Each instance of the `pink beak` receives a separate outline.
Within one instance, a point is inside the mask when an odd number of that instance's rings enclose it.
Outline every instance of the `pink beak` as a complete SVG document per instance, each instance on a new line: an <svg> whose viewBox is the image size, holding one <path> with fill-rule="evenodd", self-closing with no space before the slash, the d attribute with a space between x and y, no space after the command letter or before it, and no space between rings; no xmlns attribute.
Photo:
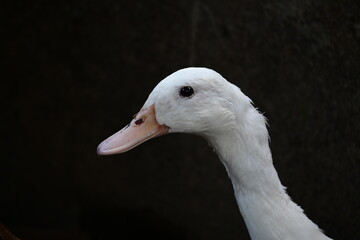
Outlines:
<svg viewBox="0 0 360 240"><path fill-rule="evenodd" d="M167 126L159 124L156 119L155 110L154 104L149 107L141 110L131 122L121 130L111 136L105 140L98 146L97 151L97 155L109 155L121 153L125 152L131 149L152 138L163 135L168 133L169 129Z"/></svg>

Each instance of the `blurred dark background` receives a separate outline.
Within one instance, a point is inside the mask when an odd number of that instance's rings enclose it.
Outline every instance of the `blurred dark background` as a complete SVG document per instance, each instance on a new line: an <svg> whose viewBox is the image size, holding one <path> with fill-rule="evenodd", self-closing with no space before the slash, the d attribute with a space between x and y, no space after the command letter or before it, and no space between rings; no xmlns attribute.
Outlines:
<svg viewBox="0 0 360 240"><path fill-rule="evenodd" d="M282 181L293 200L304 208L306 214L334 239L360 239L359 225L360 124L360 2L356 0L348 1L311 1L307 0L251 1L144 1L74 1L10 1L1 3L1 67L2 91L0 185L0 220L20 239L140 239L154 237L160 239L250 239L233 196L233 190L224 168L204 139L189 135L170 135L155 139L125 154L106 157L96 156L96 147L104 139L127 124L140 108L155 85L170 73L187 66L205 66L214 69L241 88L268 119L274 162Z"/></svg>

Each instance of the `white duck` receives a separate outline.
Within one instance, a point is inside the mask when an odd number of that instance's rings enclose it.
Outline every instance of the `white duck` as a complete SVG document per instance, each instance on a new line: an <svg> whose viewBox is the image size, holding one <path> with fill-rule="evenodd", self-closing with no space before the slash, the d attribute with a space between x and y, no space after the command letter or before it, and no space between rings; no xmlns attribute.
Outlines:
<svg viewBox="0 0 360 240"><path fill-rule="evenodd" d="M268 142L268 134L265 118L253 107L250 99L242 93L240 89L224 79L221 75L214 71L206 68L185 68L174 73L167 77L158 84L149 96L143 107L130 124L101 143L98 148L98 154L107 155L125 152L150 139L168 133L174 133L179 132L196 134L204 137L216 151L225 167L232 182L236 199L252 240L319 240L330 239L304 214L302 209L290 199L280 181L272 162L272 157Z"/></svg>

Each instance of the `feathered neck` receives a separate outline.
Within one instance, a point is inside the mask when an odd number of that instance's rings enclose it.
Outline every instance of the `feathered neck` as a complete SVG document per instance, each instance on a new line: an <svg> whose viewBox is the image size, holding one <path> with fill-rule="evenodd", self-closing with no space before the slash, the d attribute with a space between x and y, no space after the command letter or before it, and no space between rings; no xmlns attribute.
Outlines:
<svg viewBox="0 0 360 240"><path fill-rule="evenodd" d="M264 117L250 104L246 110L242 109L236 124L237 128L226 131L222 134L218 134L206 137L218 154L227 171L232 182L236 199L252 240L264 240L295 239L299 240L310 239L317 240L324 239L328 239L314 223L306 217L301 208L293 202L287 194L279 179L278 175L273 165L271 153L268 141L268 134Z"/></svg>

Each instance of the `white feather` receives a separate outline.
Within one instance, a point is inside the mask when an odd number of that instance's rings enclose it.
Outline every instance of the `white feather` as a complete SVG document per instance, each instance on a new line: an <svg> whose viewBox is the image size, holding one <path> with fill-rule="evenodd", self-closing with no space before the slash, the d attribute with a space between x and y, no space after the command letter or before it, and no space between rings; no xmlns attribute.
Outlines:
<svg viewBox="0 0 360 240"><path fill-rule="evenodd" d="M272 158L268 142L269 138L265 118L253 107L250 99L242 93L239 88L225 80L221 75L214 71L206 68L186 68L173 73L158 84L149 96L144 106L144 109L155 103L156 117L159 123L170 127L170 132L186 132L201 135L213 146L225 167L232 182L236 199L240 210L250 234L252 240L314 240L331 239L324 235L317 225L307 218L302 209L290 199L280 181L272 162ZM185 86L191 86L195 92L190 98L181 97L178 90Z"/></svg>

